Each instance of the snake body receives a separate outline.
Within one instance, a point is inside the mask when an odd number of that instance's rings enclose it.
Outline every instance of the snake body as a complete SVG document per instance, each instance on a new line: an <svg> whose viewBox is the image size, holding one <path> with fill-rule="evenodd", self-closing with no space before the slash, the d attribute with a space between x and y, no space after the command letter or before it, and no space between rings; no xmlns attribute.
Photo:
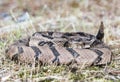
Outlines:
<svg viewBox="0 0 120 82"><path fill-rule="evenodd" d="M85 64L90 66L93 65L101 65L105 64L110 63L111 59L111 52L109 48L109 47L106 46L102 40L104 36L104 28L103 23L101 23L100 28L97 35L96 36L82 32L71 32L73 33L68 32L62 33L64 32L37 32L35 33L29 38L21 40L19 40L11 45L10 46L6 51L6 56L15 61L18 62L32 64L39 63L54 64L64 64L68 65L72 63L75 63L79 65Z"/></svg>

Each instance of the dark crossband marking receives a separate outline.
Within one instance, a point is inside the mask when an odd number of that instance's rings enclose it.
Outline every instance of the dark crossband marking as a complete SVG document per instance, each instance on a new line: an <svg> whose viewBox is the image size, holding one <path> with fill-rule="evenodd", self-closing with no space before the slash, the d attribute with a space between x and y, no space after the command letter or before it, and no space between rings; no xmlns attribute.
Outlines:
<svg viewBox="0 0 120 82"><path fill-rule="evenodd" d="M93 51L97 53L98 56L102 56L103 54L103 52L97 49L92 49Z"/></svg>
<svg viewBox="0 0 120 82"><path fill-rule="evenodd" d="M37 44L40 46L43 46L47 43L45 41L41 41Z"/></svg>
<svg viewBox="0 0 120 82"><path fill-rule="evenodd" d="M34 36L37 34L41 35L43 32L36 32L31 35Z"/></svg>
<svg viewBox="0 0 120 82"><path fill-rule="evenodd" d="M94 62L95 64L99 63L102 59L102 57L101 57L103 54L103 52L97 49L90 49L93 51L98 55L98 57Z"/></svg>
<svg viewBox="0 0 120 82"><path fill-rule="evenodd" d="M75 34L79 34L81 36L86 36L87 34L83 32L78 32Z"/></svg>
<svg viewBox="0 0 120 82"><path fill-rule="evenodd" d="M72 36L72 34L68 33L66 33L62 35L61 38L69 38L67 37Z"/></svg>
<svg viewBox="0 0 120 82"><path fill-rule="evenodd" d="M48 32L48 33L51 37L53 34L53 32Z"/></svg>
<svg viewBox="0 0 120 82"><path fill-rule="evenodd" d="M43 34L42 35L42 36L48 38L49 39L53 39L53 37Z"/></svg>
<svg viewBox="0 0 120 82"><path fill-rule="evenodd" d="M48 47L50 47L54 45L55 44L50 41L46 43L50 46Z"/></svg>
<svg viewBox="0 0 120 82"><path fill-rule="evenodd" d="M63 36L73 36L75 34L73 33L64 33Z"/></svg>
<svg viewBox="0 0 120 82"><path fill-rule="evenodd" d="M38 56L41 54L41 50L40 52L39 48L35 47L36 46L31 46L31 47L35 53L35 60L38 60Z"/></svg>
<svg viewBox="0 0 120 82"><path fill-rule="evenodd" d="M37 34L49 39L53 39L52 34L54 33L50 32L37 32L35 33L31 36L35 36ZM48 36L48 34L49 34L49 35Z"/></svg>
<svg viewBox="0 0 120 82"><path fill-rule="evenodd" d="M103 42L98 40L96 40L89 46L92 47L93 47L99 44L103 44Z"/></svg>
<svg viewBox="0 0 120 82"><path fill-rule="evenodd" d="M44 42L46 41L41 41L37 44L40 46L44 46L46 43L49 47L53 45L55 44L50 41Z"/></svg>
<svg viewBox="0 0 120 82"><path fill-rule="evenodd" d="M54 46L50 46L50 49L53 53L55 57L55 59L53 59L52 63L56 63L54 62L59 63L59 58L58 57L60 54L59 53Z"/></svg>
<svg viewBox="0 0 120 82"><path fill-rule="evenodd" d="M86 33L82 32L76 32L76 34L77 34L84 37L91 37L92 38L96 36Z"/></svg>
<svg viewBox="0 0 120 82"><path fill-rule="evenodd" d="M66 41L63 46L65 47L69 47L70 43L67 41Z"/></svg>
<svg viewBox="0 0 120 82"><path fill-rule="evenodd" d="M18 60L19 53L20 54L24 52L22 47L17 47L18 49L18 53L17 53L12 56L12 60Z"/></svg>
<svg viewBox="0 0 120 82"><path fill-rule="evenodd" d="M71 48L66 48L66 50L68 50L73 56L74 57L78 57L79 55L76 51Z"/></svg>

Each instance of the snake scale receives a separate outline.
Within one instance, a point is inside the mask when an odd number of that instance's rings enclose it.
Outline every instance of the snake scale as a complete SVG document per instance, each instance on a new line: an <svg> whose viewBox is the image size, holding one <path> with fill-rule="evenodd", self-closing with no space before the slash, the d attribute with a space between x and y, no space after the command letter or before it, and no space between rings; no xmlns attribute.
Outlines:
<svg viewBox="0 0 120 82"><path fill-rule="evenodd" d="M94 35L82 32L44 32L38 32L34 33L31 37L25 39L19 40L11 45L9 47L6 51L6 56L12 60L13 60L16 62L32 64L44 64L42 63L51 64L62 64L69 65L73 63L77 63L75 64L80 65L84 64L89 66L94 65L104 65L111 62L111 51L109 48L102 40L104 36L104 26L102 21L100 27L96 36L94 36Z"/></svg>

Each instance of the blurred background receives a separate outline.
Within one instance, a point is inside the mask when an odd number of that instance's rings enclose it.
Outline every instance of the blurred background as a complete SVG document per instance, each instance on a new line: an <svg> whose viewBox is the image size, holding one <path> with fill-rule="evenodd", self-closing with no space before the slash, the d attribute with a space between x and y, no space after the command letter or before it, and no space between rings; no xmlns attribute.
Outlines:
<svg viewBox="0 0 120 82"><path fill-rule="evenodd" d="M111 45L113 43L109 41L112 39L114 39L116 40L120 38L120 1L118 0L0 0L0 34L2 34L10 32L17 29L21 28L24 30L25 30L30 27L31 29L32 30L28 33L32 33L36 31L60 31L64 32L68 31L70 32L77 31L81 31L93 34L97 34L96 33L99 27L101 21L103 21L105 26L105 31L106 35L105 42L108 43L108 41Z"/></svg>

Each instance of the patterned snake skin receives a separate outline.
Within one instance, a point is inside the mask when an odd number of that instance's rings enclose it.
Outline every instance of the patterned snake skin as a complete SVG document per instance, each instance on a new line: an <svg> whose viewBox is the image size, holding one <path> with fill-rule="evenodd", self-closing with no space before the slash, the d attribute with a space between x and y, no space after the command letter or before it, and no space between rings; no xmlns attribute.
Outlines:
<svg viewBox="0 0 120 82"><path fill-rule="evenodd" d="M69 65L73 63L75 63L78 65L82 65L84 64L89 66L94 65L104 65L111 62L111 53L110 49L106 46L102 40L104 36L104 28L103 23L101 23L100 28L97 35L96 36L89 34L81 32L74 32L70 33L68 32L64 33L60 32L37 32L33 34L30 38L20 40L16 42L9 46L9 47L6 51L6 56L12 60L13 60L16 62L32 64L53 64L64 64Z"/></svg>

